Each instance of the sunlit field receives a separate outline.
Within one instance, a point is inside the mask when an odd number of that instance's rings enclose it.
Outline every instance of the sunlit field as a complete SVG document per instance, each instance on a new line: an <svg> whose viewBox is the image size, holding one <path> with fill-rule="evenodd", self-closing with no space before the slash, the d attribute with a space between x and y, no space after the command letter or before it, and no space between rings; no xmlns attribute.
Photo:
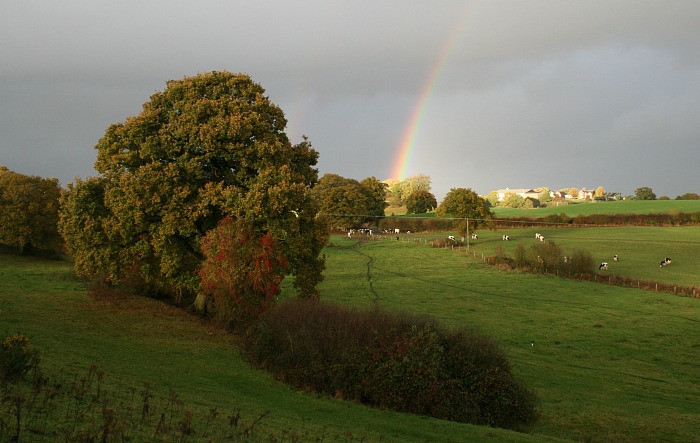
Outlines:
<svg viewBox="0 0 700 443"><path fill-rule="evenodd" d="M448 326L471 325L496 338L509 356L516 374L539 395L541 418L529 434L490 429L373 409L337 399L322 397L288 388L269 374L250 368L237 350L237 338L209 326L203 319L155 300L123 294L113 299L90 299L86 284L71 277L70 263L0 254L0 333L25 333L40 351L47 374L68 384L82 379L95 364L105 373L101 389L122 411L143 411L142 392L153 393L152 413L144 421L133 419L131 435L155 436L161 412L172 415L171 440L185 411L192 414L193 426L201 432L182 441L211 441L211 436L230 434L228 418L240 413L239 435L249 428L248 441L568 441L678 442L695 441L700 430L700 333L700 299L499 269L485 264L482 258L500 249L509 255L518 244L533 245L537 231L567 251L577 247L589 250L596 260L610 262L610 272L687 284L699 284L696 259L700 238L700 227L694 227L532 228L510 230L508 243L500 240L505 231L479 231L479 239L455 248L432 248L426 242L451 233L390 236L373 240L334 235L324 252L327 258L325 278L320 287L322 299L350 306L383 308L432 315ZM48 415L43 434L32 434L23 441L54 441L57 435L46 432L74 425L72 414ZM280 298L293 297L290 278L286 280ZM670 265L659 269L658 261L667 255L674 259ZM92 410L93 419L99 423L100 409ZM1 418L15 418L8 409Z"/></svg>
<svg viewBox="0 0 700 443"><path fill-rule="evenodd" d="M551 436L594 441L693 441L700 429L700 364L696 358L700 343L697 327L700 320L700 300L672 295L514 272L503 272L487 266L474 257L448 249L435 249L420 243L383 240L354 243L346 238L336 237L327 252L328 264L327 278L322 286L324 298L351 305L364 306L376 305L434 315L446 323L456 325L474 325L499 339L511 357L516 371L541 395L543 417L534 432Z"/></svg>
<svg viewBox="0 0 700 443"><path fill-rule="evenodd" d="M642 214L665 213L693 213L700 212L700 200L626 200L622 201L598 202L573 203L563 202L559 203L551 202L545 207L529 209L507 208L492 208L495 216L500 218L523 217L539 218L563 213L570 217L575 217L579 215L608 214Z"/></svg>
<svg viewBox="0 0 700 443"><path fill-rule="evenodd" d="M553 242L562 249L564 255L570 255L576 248L589 251L597 263L608 262L610 268L601 275L614 274L644 280L651 280L682 285L692 285L700 287L700 226L662 227L649 227L627 226L601 228L597 227L556 228L547 226L534 228L487 230L479 230L479 239L469 241L470 250L477 253L479 257L494 255L499 247L506 255L512 257L516 246L521 245L527 248L536 243L535 232L544 236L545 240ZM672 264L660 268L660 262L666 258L672 258ZM510 241L502 241L503 234L509 235ZM616 254L619 258L618 263L612 260ZM424 238L432 238L429 234Z"/></svg>

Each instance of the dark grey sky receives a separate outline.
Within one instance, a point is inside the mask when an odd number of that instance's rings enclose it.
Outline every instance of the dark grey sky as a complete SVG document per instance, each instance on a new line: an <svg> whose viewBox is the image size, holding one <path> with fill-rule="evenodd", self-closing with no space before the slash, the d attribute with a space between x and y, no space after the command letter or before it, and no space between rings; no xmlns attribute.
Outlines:
<svg viewBox="0 0 700 443"><path fill-rule="evenodd" d="M0 163L22 174L57 177L65 187L76 177L90 177L96 156L93 147L109 125L138 114L152 93L164 89L166 81L215 70L248 73L288 115L288 135L297 143L305 133L320 153L319 170L358 179L367 177L390 178L397 160L400 144L431 73L438 73L421 113L406 174L429 174L438 200L452 187L470 187L482 194L503 187L598 187L631 195L637 187L650 186L658 196L700 191L700 2L695 0L546 0L416 1L404 0L222 1L134 0L114 2L102 1L0 0Z"/></svg>

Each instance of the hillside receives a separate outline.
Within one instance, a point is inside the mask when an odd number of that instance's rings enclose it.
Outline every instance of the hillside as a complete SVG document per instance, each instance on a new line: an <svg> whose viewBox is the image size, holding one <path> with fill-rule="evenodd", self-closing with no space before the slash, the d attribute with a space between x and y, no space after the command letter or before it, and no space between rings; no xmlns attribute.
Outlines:
<svg viewBox="0 0 700 443"><path fill-rule="evenodd" d="M565 213L568 217L574 217L581 215L606 214L642 214L665 213L693 213L700 212L700 200L627 200L623 201L573 203L557 205L553 203L546 207L527 209L503 208L496 207L492 209L497 218L527 217L538 218Z"/></svg>

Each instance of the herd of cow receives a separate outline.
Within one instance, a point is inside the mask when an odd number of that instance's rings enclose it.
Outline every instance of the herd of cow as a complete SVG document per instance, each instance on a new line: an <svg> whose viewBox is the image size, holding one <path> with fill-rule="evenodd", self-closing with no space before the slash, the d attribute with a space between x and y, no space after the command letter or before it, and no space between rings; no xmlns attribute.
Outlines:
<svg viewBox="0 0 700 443"><path fill-rule="evenodd" d="M664 267L671 264L671 259L667 257L660 262L660 267ZM609 270L609 262L601 262L599 266L599 270ZM535 233L535 239L544 242L544 236L539 233ZM510 239L509 235L502 235L502 241L509 241ZM613 261L616 262L620 261L618 255L613 255ZM571 258L564 256L564 263L570 263ZM448 236L448 238L454 241L454 236ZM475 233L474 235L473 233L472 238L477 238Z"/></svg>
<svg viewBox="0 0 700 443"><path fill-rule="evenodd" d="M372 229L350 229L347 233L348 237L352 237L355 232L362 233L370 236L374 235ZM660 262L660 267L664 267L671 264L671 259L667 257ZM609 270L609 262L601 262L599 266L599 270ZM545 240L543 235L539 233L535 233L535 239L544 242ZM397 234L401 231L399 229L389 230L385 229L383 233L392 233ZM448 240L456 243L456 239L454 235L449 235ZM502 241L509 241L510 239L509 235L502 235ZM613 261L616 262L620 261L618 255L613 255ZM570 263L571 258L564 256L564 263ZM472 239L478 239L478 235L474 233L470 235ZM405 233L410 234L410 230Z"/></svg>

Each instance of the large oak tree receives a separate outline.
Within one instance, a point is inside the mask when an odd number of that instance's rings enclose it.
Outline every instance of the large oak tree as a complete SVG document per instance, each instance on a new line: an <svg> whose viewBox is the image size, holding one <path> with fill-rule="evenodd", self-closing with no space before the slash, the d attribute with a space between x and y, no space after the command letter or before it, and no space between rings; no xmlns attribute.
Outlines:
<svg viewBox="0 0 700 443"><path fill-rule="evenodd" d="M201 287L197 272L203 262L202 239L228 215L251 227L259 236L272 235L288 263L287 272L295 275L295 285L302 295L315 296L324 265L320 253L326 240L324 228L318 224L310 190L317 182L317 153L306 139L293 146L285 133L286 121L282 110L270 101L262 87L245 74L211 72L168 82L165 90L152 95L140 114L110 126L96 145L99 177L77 182L63 198L60 226L68 247L75 257L77 273L90 276L105 275L111 282L119 282L126 274L138 272L149 290L183 301L191 300Z"/></svg>

